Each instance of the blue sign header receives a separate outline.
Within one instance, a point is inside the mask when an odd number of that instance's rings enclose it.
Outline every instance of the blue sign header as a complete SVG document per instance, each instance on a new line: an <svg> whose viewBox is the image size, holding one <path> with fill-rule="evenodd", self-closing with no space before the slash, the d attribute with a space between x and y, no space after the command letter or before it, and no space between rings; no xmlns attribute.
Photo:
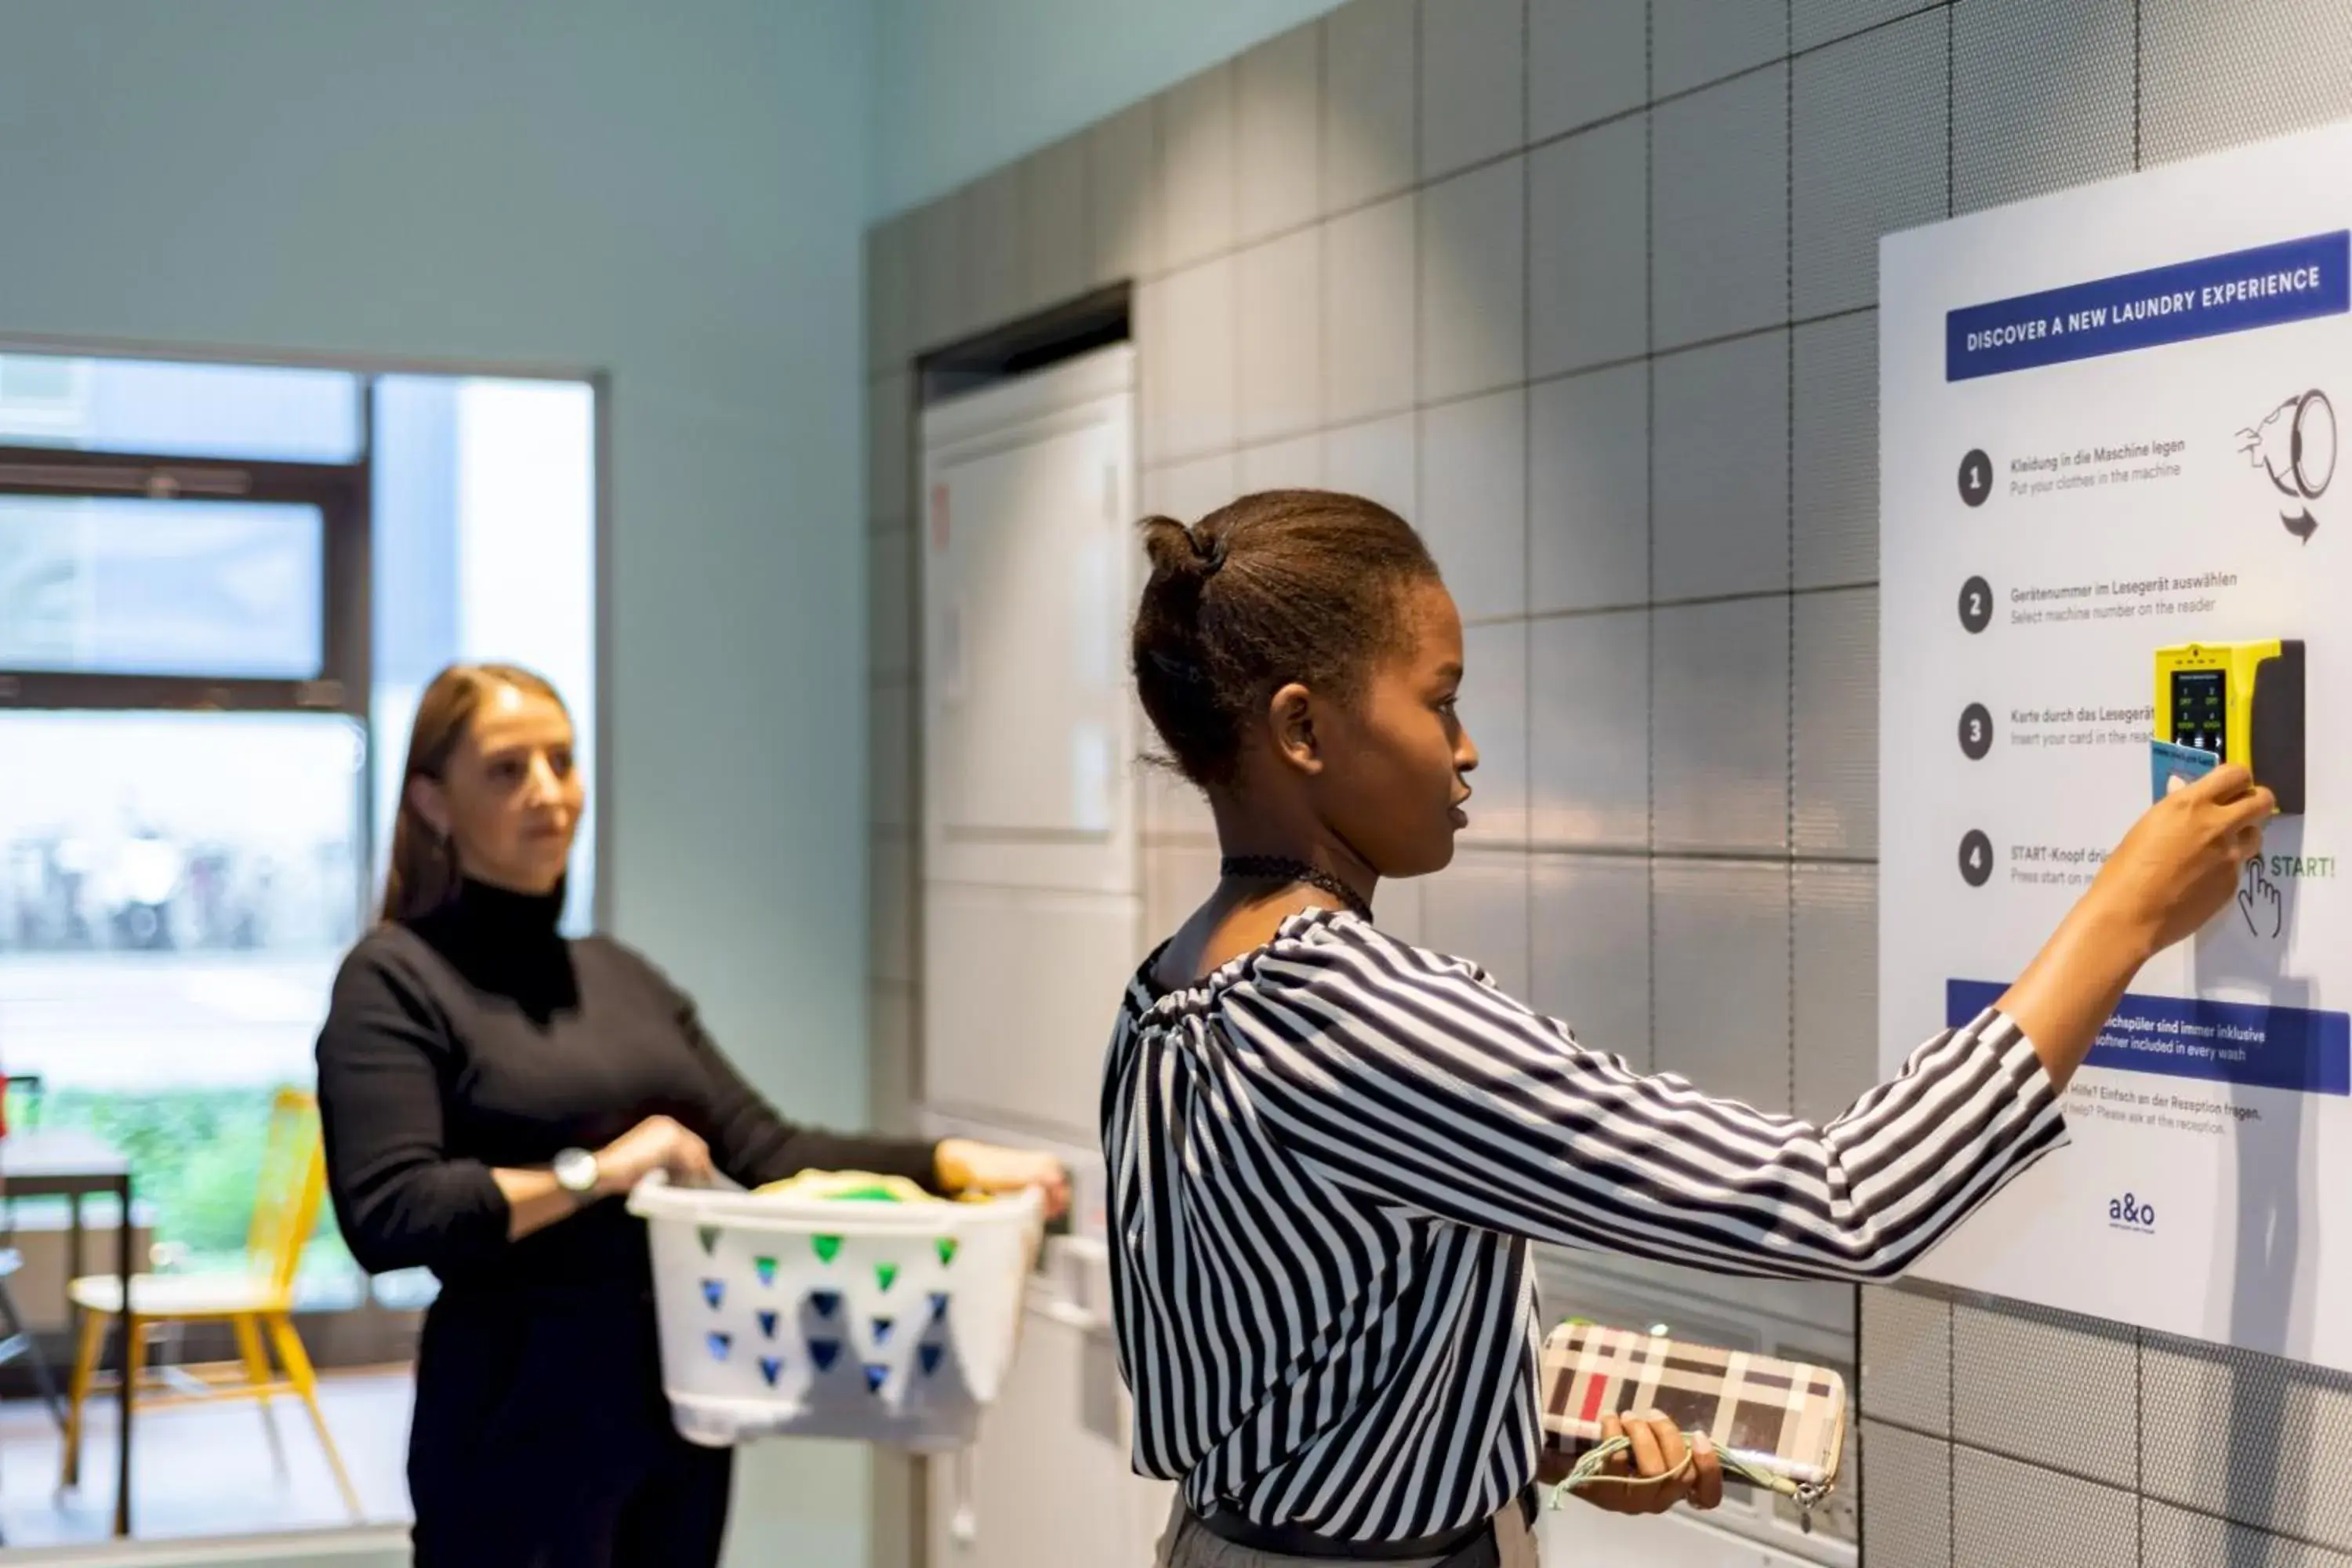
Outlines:
<svg viewBox="0 0 2352 1568"><path fill-rule="evenodd" d="M1947 314L1947 380L1960 381L2352 311L2352 231L2338 231L1951 310Z"/></svg>
<svg viewBox="0 0 2352 1568"><path fill-rule="evenodd" d="M2335 1096L2352 1095L2352 1017L2345 1013L2127 994L2102 1032L2086 1059L2087 1066L2215 1082ZM1948 1025L1958 1028L1991 1006L2007 987L1978 982L1948 981Z"/></svg>

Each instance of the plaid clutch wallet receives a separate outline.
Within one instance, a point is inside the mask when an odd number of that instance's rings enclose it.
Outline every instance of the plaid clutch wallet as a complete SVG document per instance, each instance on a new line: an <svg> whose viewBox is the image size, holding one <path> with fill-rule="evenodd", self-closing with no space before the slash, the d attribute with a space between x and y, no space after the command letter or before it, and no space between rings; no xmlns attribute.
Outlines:
<svg viewBox="0 0 2352 1568"><path fill-rule="evenodd" d="M1543 1437L1538 1475L1547 1481L1562 1480L1577 1459L1601 1442L1603 1416L1655 1409L1685 1430L1707 1433L1732 1469L1810 1508L1834 1489L1843 1445L1849 1394L1843 1377L1832 1370L1571 1321L1552 1331L1543 1344L1539 1370Z"/></svg>

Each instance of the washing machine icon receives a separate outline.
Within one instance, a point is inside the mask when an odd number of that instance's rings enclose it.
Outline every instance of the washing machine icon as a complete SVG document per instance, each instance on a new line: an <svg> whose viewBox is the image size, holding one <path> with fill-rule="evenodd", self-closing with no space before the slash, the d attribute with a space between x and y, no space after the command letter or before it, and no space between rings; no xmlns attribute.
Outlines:
<svg viewBox="0 0 2352 1568"><path fill-rule="evenodd" d="M2281 511L2283 525L2298 539L2307 542L2319 524L2309 504L2324 496L2332 479L2338 453L2338 433L2331 401L2323 391L2314 388L2285 400L2271 410L2260 423L2239 432L2238 447L2295 510Z"/></svg>

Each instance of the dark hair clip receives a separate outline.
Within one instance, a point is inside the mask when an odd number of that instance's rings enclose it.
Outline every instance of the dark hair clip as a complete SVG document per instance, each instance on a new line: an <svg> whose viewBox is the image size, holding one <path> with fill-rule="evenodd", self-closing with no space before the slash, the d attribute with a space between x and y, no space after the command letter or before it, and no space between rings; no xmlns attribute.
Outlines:
<svg viewBox="0 0 2352 1568"><path fill-rule="evenodd" d="M1204 683L1205 677L1200 668L1192 661L1181 658L1155 650L1150 650L1147 656L1157 668L1171 679L1195 685Z"/></svg>
<svg viewBox="0 0 2352 1568"><path fill-rule="evenodd" d="M1203 563L1201 573L1203 577L1213 575L1225 563L1227 552L1227 536L1222 532L1213 541L1205 541L1201 531L1196 528L1186 531L1197 559Z"/></svg>

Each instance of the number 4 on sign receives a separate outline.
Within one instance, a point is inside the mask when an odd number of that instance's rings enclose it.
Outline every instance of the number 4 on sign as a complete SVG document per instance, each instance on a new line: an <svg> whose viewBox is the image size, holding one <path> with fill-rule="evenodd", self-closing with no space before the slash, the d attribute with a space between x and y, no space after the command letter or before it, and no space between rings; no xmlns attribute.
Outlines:
<svg viewBox="0 0 2352 1568"><path fill-rule="evenodd" d="M1969 887L1983 887L1990 879L1992 858L1992 846L1989 837L1980 830L1971 830L1962 838L1959 854L1959 869L1963 879Z"/></svg>

